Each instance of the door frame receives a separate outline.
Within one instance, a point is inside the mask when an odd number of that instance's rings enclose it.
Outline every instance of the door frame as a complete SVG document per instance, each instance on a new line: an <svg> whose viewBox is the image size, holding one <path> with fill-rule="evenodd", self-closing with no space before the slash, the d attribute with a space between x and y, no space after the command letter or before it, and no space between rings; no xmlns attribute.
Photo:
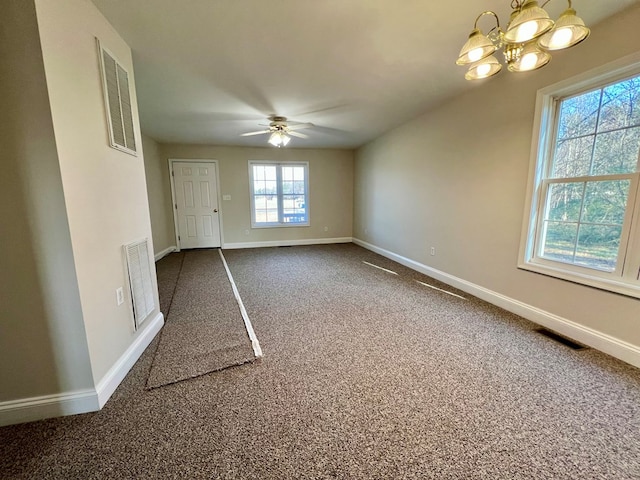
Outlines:
<svg viewBox="0 0 640 480"><path fill-rule="evenodd" d="M179 225L177 215L177 205L175 193L175 185L173 172L175 163L186 162L191 163L214 164L216 172L216 186L217 192L219 235L220 235L220 249L224 248L223 219L223 212L221 199L220 180L219 160L209 159L186 159L182 158L178 159L170 158L168 160L169 175L171 192L171 208L173 215L175 240L177 252L181 251L181 247L179 237Z"/></svg>

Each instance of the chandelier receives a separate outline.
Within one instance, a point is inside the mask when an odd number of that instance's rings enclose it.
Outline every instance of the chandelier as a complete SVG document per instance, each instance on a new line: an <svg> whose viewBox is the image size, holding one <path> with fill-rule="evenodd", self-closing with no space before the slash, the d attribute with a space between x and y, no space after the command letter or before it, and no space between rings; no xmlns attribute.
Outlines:
<svg viewBox="0 0 640 480"><path fill-rule="evenodd" d="M500 72L503 67L494 54L497 50L502 49L505 62L510 72L522 72L534 70L544 66L552 59L549 51L565 49L574 46L588 37L590 31L572 7L572 1L568 0L568 7L554 23L543 7L552 0L545 1L541 8L536 0L511 0L512 11L506 31L501 30L498 15L492 11L482 12L475 20L474 27L462 49L456 62L459 65L470 66L464 77L468 80L476 80L490 77ZM478 23L481 18L488 15L493 16L497 24L485 35L478 27Z"/></svg>

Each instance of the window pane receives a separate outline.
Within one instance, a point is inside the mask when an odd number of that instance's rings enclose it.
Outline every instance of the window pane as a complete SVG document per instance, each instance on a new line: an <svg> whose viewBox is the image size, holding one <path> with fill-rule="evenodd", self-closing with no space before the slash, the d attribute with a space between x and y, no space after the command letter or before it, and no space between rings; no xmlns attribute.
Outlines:
<svg viewBox="0 0 640 480"><path fill-rule="evenodd" d="M599 134L597 136L593 165L593 175L619 174L636 172L640 148L640 127L621 130Z"/></svg>
<svg viewBox="0 0 640 480"><path fill-rule="evenodd" d="M267 210L267 222L272 223L276 223L279 221L278 216L278 211L276 207L275 209L271 209Z"/></svg>
<svg viewBox="0 0 640 480"><path fill-rule="evenodd" d="M582 222L615 225L622 225L624 219L630 185L630 180L621 180L617 181L608 181L588 182L585 192L585 200L582 215Z"/></svg>
<svg viewBox="0 0 640 480"><path fill-rule="evenodd" d="M304 182L304 167L294 167L293 170L293 179L296 181L300 181Z"/></svg>
<svg viewBox="0 0 640 480"><path fill-rule="evenodd" d="M578 244L576 250L575 264L608 271L615 270L620 242L620 238L622 229L618 226L588 225L580 225L578 240Z"/></svg>
<svg viewBox="0 0 640 480"><path fill-rule="evenodd" d="M603 98L598 129L598 131L605 131L627 127L640 125L640 78L634 78L606 87L603 91Z"/></svg>
<svg viewBox="0 0 640 480"><path fill-rule="evenodd" d="M266 180L275 181L277 180L277 172L276 174L277 166L275 165L267 165L269 166L264 166L265 170L265 178Z"/></svg>
<svg viewBox="0 0 640 480"><path fill-rule="evenodd" d="M548 259L569 263L573 262L574 253L578 227L578 223L545 222L545 240L543 246L542 256Z"/></svg>
<svg viewBox="0 0 640 480"><path fill-rule="evenodd" d="M264 180L264 168L260 166L255 166L254 164L253 169L253 176L254 182L256 182L260 180Z"/></svg>
<svg viewBox="0 0 640 480"><path fill-rule="evenodd" d="M287 167L283 166L282 169L282 177L283 181L289 181L289 182L293 180L293 173L294 167Z"/></svg>
<svg viewBox="0 0 640 480"><path fill-rule="evenodd" d="M269 180L265 182L265 193L268 193L273 195L277 195L277 183L278 182Z"/></svg>
<svg viewBox="0 0 640 480"><path fill-rule="evenodd" d="M278 213L277 196L273 195L255 195L254 197L255 219L256 223L278 222Z"/></svg>
<svg viewBox="0 0 640 480"><path fill-rule="evenodd" d="M578 137L594 133L598 116L601 91L597 90L579 96L566 99L561 102L559 123L558 130L558 138L562 139Z"/></svg>
<svg viewBox="0 0 640 480"><path fill-rule="evenodd" d="M285 194L289 194L293 193L293 182L291 181L283 181L282 184L282 193Z"/></svg>
<svg viewBox="0 0 640 480"><path fill-rule="evenodd" d="M283 213L284 221L288 223L305 223L307 220L305 198L304 196L296 195L287 195L283 197Z"/></svg>
<svg viewBox="0 0 640 480"><path fill-rule="evenodd" d="M305 192L305 185L304 180L297 180L293 182L293 193L300 194L304 194Z"/></svg>
<svg viewBox="0 0 640 480"><path fill-rule="evenodd" d="M255 207L256 210L261 209L266 209L267 207L267 199L265 196L261 195L256 195L254 199L254 203Z"/></svg>
<svg viewBox="0 0 640 480"><path fill-rule="evenodd" d="M589 175L593 148L594 136L589 134L589 136L559 141L557 145L553 163L553 167L552 178L568 178Z"/></svg>
<svg viewBox="0 0 640 480"><path fill-rule="evenodd" d="M577 222L580 217L580 212L582 205L582 201L584 189L584 182L578 183L567 183L551 184L549 188L549 207L547 219L552 220Z"/></svg>

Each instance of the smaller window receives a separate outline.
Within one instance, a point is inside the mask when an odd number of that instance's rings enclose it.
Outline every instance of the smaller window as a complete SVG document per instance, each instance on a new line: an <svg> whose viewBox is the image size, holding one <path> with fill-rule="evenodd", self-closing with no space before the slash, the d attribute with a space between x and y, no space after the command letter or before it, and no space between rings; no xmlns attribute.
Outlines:
<svg viewBox="0 0 640 480"><path fill-rule="evenodd" d="M269 227L309 226L308 190L308 163L278 163L256 162L251 161L249 166L251 213L252 228Z"/></svg>

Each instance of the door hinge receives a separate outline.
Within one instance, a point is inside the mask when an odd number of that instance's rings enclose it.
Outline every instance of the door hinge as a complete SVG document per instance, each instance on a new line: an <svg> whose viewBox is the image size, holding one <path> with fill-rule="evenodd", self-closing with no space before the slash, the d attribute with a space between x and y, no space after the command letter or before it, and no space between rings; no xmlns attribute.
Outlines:
<svg viewBox="0 0 640 480"><path fill-rule="evenodd" d="M176 176L174 174L174 172L172 169L171 173L172 177Z"/></svg>
<svg viewBox="0 0 640 480"><path fill-rule="evenodd" d="M178 238L179 242L181 239L181 238L179 235Z"/></svg>

